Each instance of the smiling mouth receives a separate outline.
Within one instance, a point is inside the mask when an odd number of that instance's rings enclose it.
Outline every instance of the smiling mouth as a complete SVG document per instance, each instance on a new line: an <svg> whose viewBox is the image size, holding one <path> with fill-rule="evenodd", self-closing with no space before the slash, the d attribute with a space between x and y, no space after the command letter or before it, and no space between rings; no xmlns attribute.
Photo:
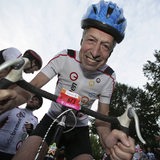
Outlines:
<svg viewBox="0 0 160 160"><path fill-rule="evenodd" d="M92 58L88 56L86 56L87 60L93 63L98 62L100 62L100 60L96 58Z"/></svg>

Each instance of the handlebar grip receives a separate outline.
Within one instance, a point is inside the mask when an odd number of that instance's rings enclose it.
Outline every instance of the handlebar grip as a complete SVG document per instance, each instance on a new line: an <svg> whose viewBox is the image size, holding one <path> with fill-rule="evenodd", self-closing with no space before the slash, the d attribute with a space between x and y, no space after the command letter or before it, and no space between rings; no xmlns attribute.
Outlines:
<svg viewBox="0 0 160 160"><path fill-rule="evenodd" d="M0 81L0 89L6 89L12 85L14 84L14 83L4 78L3 77Z"/></svg>
<svg viewBox="0 0 160 160"><path fill-rule="evenodd" d="M120 122L118 123L111 123L111 129L114 130L112 129L117 129L122 131L128 135L129 137L129 127L125 127L120 124Z"/></svg>
<svg viewBox="0 0 160 160"><path fill-rule="evenodd" d="M128 135L129 137L129 128L121 126L120 129L122 131Z"/></svg>

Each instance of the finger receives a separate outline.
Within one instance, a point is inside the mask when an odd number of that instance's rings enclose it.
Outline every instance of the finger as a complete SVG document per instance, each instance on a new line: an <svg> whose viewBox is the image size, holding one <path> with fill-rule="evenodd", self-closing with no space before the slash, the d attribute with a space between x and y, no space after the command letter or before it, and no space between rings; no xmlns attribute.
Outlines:
<svg viewBox="0 0 160 160"><path fill-rule="evenodd" d="M118 140L123 144L128 147L130 146L130 141L129 143L128 137L123 131L117 130L116 129L112 131L115 136L117 139Z"/></svg>
<svg viewBox="0 0 160 160"><path fill-rule="evenodd" d="M111 154L110 155L110 159L113 160L120 160L120 157L117 156L115 152L114 148L115 147L111 148L110 152Z"/></svg>
<svg viewBox="0 0 160 160"><path fill-rule="evenodd" d="M127 152L133 154L135 153L135 144L134 139L133 139L130 137L128 137L128 138L130 145L129 147L128 147L124 145L120 142L117 143L118 147L125 152Z"/></svg>
<svg viewBox="0 0 160 160"><path fill-rule="evenodd" d="M117 159L118 158L122 160L131 160L133 155L132 153L122 150L121 149L118 145L116 145L112 148L111 152L113 157Z"/></svg>

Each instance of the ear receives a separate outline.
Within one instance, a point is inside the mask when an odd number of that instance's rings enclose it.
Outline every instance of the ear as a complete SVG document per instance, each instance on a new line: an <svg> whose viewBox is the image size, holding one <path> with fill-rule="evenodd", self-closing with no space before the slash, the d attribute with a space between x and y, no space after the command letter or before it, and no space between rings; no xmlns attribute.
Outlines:
<svg viewBox="0 0 160 160"><path fill-rule="evenodd" d="M37 66L36 63L35 59L31 61L32 66Z"/></svg>
<svg viewBox="0 0 160 160"><path fill-rule="evenodd" d="M110 58L112 52L114 51L112 50L109 55Z"/></svg>
<svg viewBox="0 0 160 160"><path fill-rule="evenodd" d="M80 45L82 45L83 39L83 37L80 42Z"/></svg>

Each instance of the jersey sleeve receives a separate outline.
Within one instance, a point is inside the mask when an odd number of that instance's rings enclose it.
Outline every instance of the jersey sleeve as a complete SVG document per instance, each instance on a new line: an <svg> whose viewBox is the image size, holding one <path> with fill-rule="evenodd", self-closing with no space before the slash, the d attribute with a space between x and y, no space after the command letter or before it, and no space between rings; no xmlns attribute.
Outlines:
<svg viewBox="0 0 160 160"><path fill-rule="evenodd" d="M22 57L22 53L17 49L12 47L10 48L8 48L4 50L2 54L3 54L3 57L5 61L12 60L14 60L20 57L21 55Z"/></svg>
<svg viewBox="0 0 160 160"><path fill-rule="evenodd" d="M110 77L109 79L104 86L102 90L100 95L99 100L101 103L110 104L111 97L115 86L116 76L114 71L113 73Z"/></svg>
<svg viewBox="0 0 160 160"><path fill-rule="evenodd" d="M59 73L60 73L64 66L65 58L67 55L67 50L64 50L60 52L50 60L46 66L41 70L42 73L46 75L49 79L51 79L56 75Z"/></svg>

